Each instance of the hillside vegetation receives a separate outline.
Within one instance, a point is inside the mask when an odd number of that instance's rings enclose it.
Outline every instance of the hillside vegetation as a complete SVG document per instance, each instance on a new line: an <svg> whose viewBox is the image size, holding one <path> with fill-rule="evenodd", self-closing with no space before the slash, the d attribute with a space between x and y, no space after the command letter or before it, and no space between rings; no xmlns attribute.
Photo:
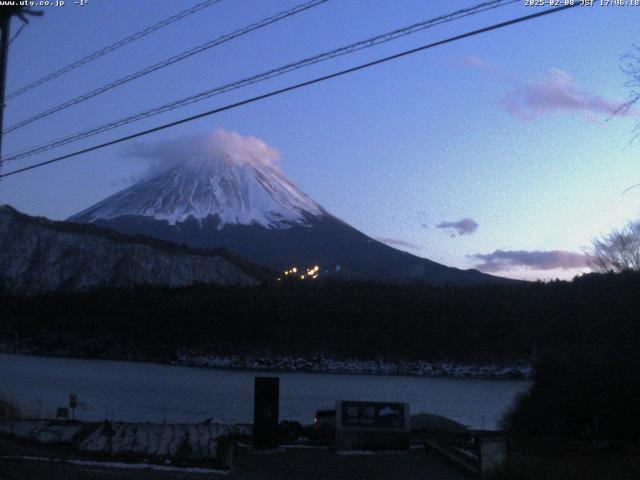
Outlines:
<svg viewBox="0 0 640 480"><path fill-rule="evenodd" d="M640 274L585 276L570 282L454 287L398 286L369 283L269 284L243 288L202 285L180 288L138 287L131 289L101 289L79 293L51 293L30 297L4 295L1 335L4 342L29 341L45 350L82 342L89 356L99 352L138 348L152 359L166 360L179 348L205 348L208 352L224 353L329 354L339 357L473 361L530 360L545 353L567 349L591 351L598 347L635 348L640 338L637 317L640 305Z"/></svg>

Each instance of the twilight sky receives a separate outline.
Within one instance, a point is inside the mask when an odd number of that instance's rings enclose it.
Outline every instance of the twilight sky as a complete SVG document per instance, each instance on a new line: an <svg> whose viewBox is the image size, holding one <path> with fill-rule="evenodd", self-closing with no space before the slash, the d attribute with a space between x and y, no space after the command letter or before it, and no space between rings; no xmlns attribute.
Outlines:
<svg viewBox="0 0 640 480"><path fill-rule="evenodd" d="M414 254L460 268L478 267L495 274L527 279L570 278L585 268L582 250L592 238L639 216L640 188L621 196L626 188L640 181L640 146L630 143L638 112L611 118L611 114L629 95L621 59L640 39L640 7L593 7L577 8L454 43L158 133L142 140L149 143L222 129L259 138L282 153L282 170L326 209L372 237ZM212 49L5 135L3 151L6 155L173 100L400 27L475 4L481 0L332 0L322 5ZM90 0L83 8L68 0L65 6L45 8L45 17L33 19L11 46L8 69L7 92L197 3L193 0ZM223 0L217 4L7 102L5 127L144 67L303 2L286 0ZM131 147L125 143L2 180L0 200L28 213L61 220L136 181L145 167L127 154ZM241 89L2 167L4 172L307 79L534 11L522 2L441 25L398 40Z"/></svg>

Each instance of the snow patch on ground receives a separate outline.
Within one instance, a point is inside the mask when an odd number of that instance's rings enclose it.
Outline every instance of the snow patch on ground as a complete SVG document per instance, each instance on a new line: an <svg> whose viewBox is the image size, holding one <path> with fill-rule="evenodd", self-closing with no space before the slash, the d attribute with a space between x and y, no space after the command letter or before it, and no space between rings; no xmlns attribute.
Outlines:
<svg viewBox="0 0 640 480"><path fill-rule="evenodd" d="M181 352L174 363L183 366L195 366L226 369L242 369L275 371L354 374L391 375L430 377L477 378L490 379L531 379L533 375L533 369L530 365L522 364L505 365L493 364L462 364L447 362L403 361L393 362L382 360L367 360L351 359L341 360L323 357L304 357L284 356L280 357L245 355L208 355L190 352Z"/></svg>
<svg viewBox="0 0 640 480"><path fill-rule="evenodd" d="M45 444L60 443L72 445L77 451L92 454L123 456L133 455L148 458L166 458L181 457L209 459L215 458L218 448L218 439L230 435L252 435L251 425L223 425L218 423L186 424L175 424L133 423L117 422L106 424L71 422L59 422L48 420L9 420L0 422L0 434L6 435ZM75 436L82 431L86 434L80 438Z"/></svg>
<svg viewBox="0 0 640 480"><path fill-rule="evenodd" d="M144 470L168 472L191 473L211 474L224 475L228 474L229 470L212 469L197 467L181 467L162 465L156 465L145 463L135 463L113 462L67 459L59 459L43 457L39 457L15 455L0 456L1 459L12 459L33 461L60 462L84 466L99 467L132 470Z"/></svg>
<svg viewBox="0 0 640 480"><path fill-rule="evenodd" d="M14 436L20 438L34 440L40 443L70 443L76 434L80 432L82 428L81 424L59 423L47 420L37 420L33 421L19 420L11 420L9 421L0 422L0 434L4 434Z"/></svg>

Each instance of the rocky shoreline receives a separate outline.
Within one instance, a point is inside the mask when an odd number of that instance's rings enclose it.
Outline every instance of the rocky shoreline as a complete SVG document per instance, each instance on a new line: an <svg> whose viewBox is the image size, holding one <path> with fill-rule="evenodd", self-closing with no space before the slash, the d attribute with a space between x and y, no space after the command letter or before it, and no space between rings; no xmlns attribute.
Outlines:
<svg viewBox="0 0 640 480"><path fill-rule="evenodd" d="M389 375L427 377L438 377L476 379L517 379L528 380L533 377L533 368L526 363L500 364L493 363L483 364L467 364L451 362L402 361L392 362L383 360L339 359L315 356L306 357L288 356L279 357L252 355L210 355L181 353L172 364L184 366L230 369L337 374L372 375Z"/></svg>
<svg viewBox="0 0 640 480"><path fill-rule="evenodd" d="M533 378L533 366L523 361L508 363L460 363L453 361L431 362L419 360L410 360L390 361L382 359L339 359L325 356L313 355L307 357L286 355L278 356L263 354L212 354L199 351L179 351L170 356L160 357L138 349L105 351L95 354L88 354L81 349L72 348L52 349L37 347L23 343L0 343L0 353L68 358L151 362L178 366L236 370L244 370L274 372L293 372L327 374L381 375L478 379L513 380L529 380Z"/></svg>

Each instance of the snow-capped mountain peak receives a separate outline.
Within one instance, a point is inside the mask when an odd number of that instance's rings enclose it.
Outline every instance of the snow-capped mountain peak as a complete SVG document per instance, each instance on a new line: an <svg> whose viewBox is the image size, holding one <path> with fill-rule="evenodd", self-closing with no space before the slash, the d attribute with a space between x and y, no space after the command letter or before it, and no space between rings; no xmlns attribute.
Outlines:
<svg viewBox="0 0 640 480"><path fill-rule="evenodd" d="M294 224L304 224L308 215L317 216L325 213L322 207L305 194L274 165L249 157L238 158L218 152L214 154L201 154L183 162L173 164L71 217L71 221L93 222L99 219L109 219L129 215L149 217L167 221L171 226L184 221L191 217L200 220L210 217L218 217L220 221L218 228L234 224L247 225L256 224L269 228L286 228Z"/></svg>

